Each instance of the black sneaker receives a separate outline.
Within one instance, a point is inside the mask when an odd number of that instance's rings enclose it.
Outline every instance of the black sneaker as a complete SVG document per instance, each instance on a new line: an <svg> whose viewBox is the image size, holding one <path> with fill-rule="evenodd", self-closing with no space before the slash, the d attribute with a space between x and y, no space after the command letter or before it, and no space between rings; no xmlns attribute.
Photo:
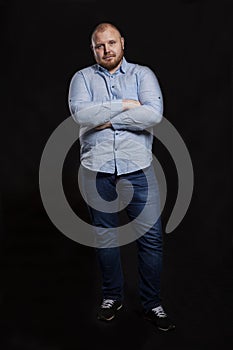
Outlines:
<svg viewBox="0 0 233 350"><path fill-rule="evenodd" d="M97 318L100 320L110 321L111 320L115 317L116 312L122 307L122 302L117 300L108 299L104 299L98 310L97 314Z"/></svg>
<svg viewBox="0 0 233 350"><path fill-rule="evenodd" d="M144 313L144 317L145 319L150 321L159 329L165 331L171 330L175 328L175 326L171 320L167 315L164 310L162 306L161 305L151 310Z"/></svg>

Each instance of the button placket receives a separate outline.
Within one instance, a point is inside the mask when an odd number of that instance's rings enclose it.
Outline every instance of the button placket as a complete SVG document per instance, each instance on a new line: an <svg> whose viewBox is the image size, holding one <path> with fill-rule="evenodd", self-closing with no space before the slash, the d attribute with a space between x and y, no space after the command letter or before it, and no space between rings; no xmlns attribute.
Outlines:
<svg viewBox="0 0 233 350"><path fill-rule="evenodd" d="M114 146L114 150L117 151L118 149L118 137L116 137L120 134L119 133L118 131L115 131L115 135Z"/></svg>

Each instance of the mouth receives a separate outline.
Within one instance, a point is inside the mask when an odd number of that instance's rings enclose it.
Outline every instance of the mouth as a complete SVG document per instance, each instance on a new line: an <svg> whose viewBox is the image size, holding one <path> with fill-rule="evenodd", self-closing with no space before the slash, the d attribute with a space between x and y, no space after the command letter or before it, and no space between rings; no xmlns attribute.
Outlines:
<svg viewBox="0 0 233 350"><path fill-rule="evenodd" d="M107 56L102 58L105 60L110 60L116 56Z"/></svg>

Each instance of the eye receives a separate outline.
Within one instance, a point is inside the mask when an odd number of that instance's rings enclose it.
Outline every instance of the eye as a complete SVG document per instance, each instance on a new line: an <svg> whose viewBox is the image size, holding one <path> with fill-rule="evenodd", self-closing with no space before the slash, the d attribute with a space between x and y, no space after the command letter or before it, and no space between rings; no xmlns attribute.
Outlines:
<svg viewBox="0 0 233 350"><path fill-rule="evenodd" d="M108 44L112 45L116 44L116 41L112 40L108 42L110 43Z"/></svg>
<svg viewBox="0 0 233 350"><path fill-rule="evenodd" d="M97 44L95 47L95 49L99 49L103 47L103 45L101 44Z"/></svg>

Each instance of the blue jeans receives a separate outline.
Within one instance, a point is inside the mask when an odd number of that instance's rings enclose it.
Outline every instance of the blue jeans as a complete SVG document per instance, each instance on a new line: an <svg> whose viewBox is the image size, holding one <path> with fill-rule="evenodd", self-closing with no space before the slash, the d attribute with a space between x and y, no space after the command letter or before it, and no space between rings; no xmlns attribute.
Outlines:
<svg viewBox="0 0 233 350"><path fill-rule="evenodd" d="M161 304L160 290L161 280L162 258L162 233L160 211L159 189L153 166L151 166L145 169L130 173L121 175L104 173L100 172L96 173L96 188L99 194L104 200L109 202L118 199L122 202L127 204L124 209L133 227L139 233L136 240L137 246L139 281L139 293L142 305L144 310L148 310ZM113 244L108 247L106 243L116 242L116 234L119 223L119 212L115 211L105 212L99 210L92 206L94 194L93 196L91 189L93 185L93 172L81 166L81 174L83 190L87 202L91 220L97 235L103 245L95 248L102 275L102 290L103 298L107 298L119 300L123 300L124 296L123 286L124 284L120 253L120 246ZM133 194L129 204L127 200L130 195L130 190L133 186ZM140 215L143 211L143 216Z"/></svg>

